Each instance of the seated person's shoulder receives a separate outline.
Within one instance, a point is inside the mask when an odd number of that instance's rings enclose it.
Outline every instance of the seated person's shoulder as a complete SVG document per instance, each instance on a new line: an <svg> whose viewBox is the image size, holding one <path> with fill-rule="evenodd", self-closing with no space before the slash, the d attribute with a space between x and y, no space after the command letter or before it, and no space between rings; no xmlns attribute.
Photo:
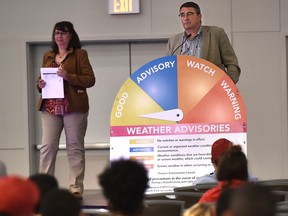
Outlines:
<svg viewBox="0 0 288 216"><path fill-rule="evenodd" d="M258 177L253 176L249 176L249 181L252 182L258 182L259 181Z"/></svg>
<svg viewBox="0 0 288 216"><path fill-rule="evenodd" d="M215 185L218 181L217 180L216 174L214 171L213 173L207 174L203 176L201 176L193 182L193 185L202 184L214 184L215 182Z"/></svg>

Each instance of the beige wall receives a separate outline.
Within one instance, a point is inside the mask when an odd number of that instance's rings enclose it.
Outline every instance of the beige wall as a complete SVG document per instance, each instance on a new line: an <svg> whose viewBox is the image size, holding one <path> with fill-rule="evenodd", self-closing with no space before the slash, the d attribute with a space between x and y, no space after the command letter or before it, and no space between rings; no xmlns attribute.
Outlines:
<svg viewBox="0 0 288 216"><path fill-rule="evenodd" d="M73 22L82 40L99 40L150 39L166 38L182 30L178 16L178 8L185 1L173 0L141 0L141 14L135 15L108 15L108 0L53 0L49 1L39 0L1 0L0 15L0 24L1 28L0 41L1 46L0 55L1 72L0 87L0 97L1 101L0 112L0 159L7 164L9 173L26 175L30 175L31 159L31 136L34 132L28 129L31 118L28 117L28 92L29 78L27 50L26 46L27 42L49 42L53 25L59 20L69 20ZM226 0L208 1L201 0L197 1L202 9L204 25L216 25L224 27L233 45L238 56L242 72L238 86L245 102L248 115L248 157L252 174L262 179L275 178L288 178L288 171L286 167L288 150L287 143L287 84L286 80L287 68L288 0ZM109 151L93 151L88 153L88 171L85 182L88 188L98 187L93 179L106 163L109 156ZM66 167L65 155L60 151L59 163L57 174L61 180L61 183L65 184L66 175L61 173L61 167Z"/></svg>

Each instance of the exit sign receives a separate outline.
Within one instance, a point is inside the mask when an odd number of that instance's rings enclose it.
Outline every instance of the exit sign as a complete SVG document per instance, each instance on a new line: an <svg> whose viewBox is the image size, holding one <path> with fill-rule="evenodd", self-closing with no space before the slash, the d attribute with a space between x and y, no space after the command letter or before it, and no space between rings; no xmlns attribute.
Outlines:
<svg viewBox="0 0 288 216"><path fill-rule="evenodd" d="M109 14L131 14L140 13L140 5L139 1L141 0L109 0Z"/></svg>

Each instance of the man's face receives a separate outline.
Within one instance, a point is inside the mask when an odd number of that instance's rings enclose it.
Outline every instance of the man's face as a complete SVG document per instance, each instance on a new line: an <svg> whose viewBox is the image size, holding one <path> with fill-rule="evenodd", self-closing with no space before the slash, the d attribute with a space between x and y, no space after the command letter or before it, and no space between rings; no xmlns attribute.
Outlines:
<svg viewBox="0 0 288 216"><path fill-rule="evenodd" d="M180 16L183 27L186 30L198 30L201 24L201 20L202 16L201 14L197 14L195 9L191 7L182 7L180 11Z"/></svg>

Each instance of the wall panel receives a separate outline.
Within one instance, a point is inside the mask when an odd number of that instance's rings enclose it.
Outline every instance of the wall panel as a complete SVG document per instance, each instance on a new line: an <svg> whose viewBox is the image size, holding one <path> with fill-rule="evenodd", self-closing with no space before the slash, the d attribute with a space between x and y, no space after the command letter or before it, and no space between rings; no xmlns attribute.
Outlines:
<svg viewBox="0 0 288 216"><path fill-rule="evenodd" d="M232 0L232 20L233 32L249 32L280 31L280 0L242 0L241 1L237 0Z"/></svg>
<svg viewBox="0 0 288 216"><path fill-rule="evenodd" d="M248 157L249 163L256 176L263 178L268 178L273 176L282 177L287 175L287 171L281 165L283 161L282 151L283 145L287 145L283 141L282 131L279 127L279 123L286 120L282 116L285 111L282 106L282 97L286 97L282 93L281 78L280 55L279 51L280 47L279 33L265 33L236 33L233 35L234 39L234 45L238 52L239 61L242 72L238 86L245 103L247 111L248 145ZM277 160L272 160L272 158L277 158ZM269 41L274 43L266 43Z"/></svg>

